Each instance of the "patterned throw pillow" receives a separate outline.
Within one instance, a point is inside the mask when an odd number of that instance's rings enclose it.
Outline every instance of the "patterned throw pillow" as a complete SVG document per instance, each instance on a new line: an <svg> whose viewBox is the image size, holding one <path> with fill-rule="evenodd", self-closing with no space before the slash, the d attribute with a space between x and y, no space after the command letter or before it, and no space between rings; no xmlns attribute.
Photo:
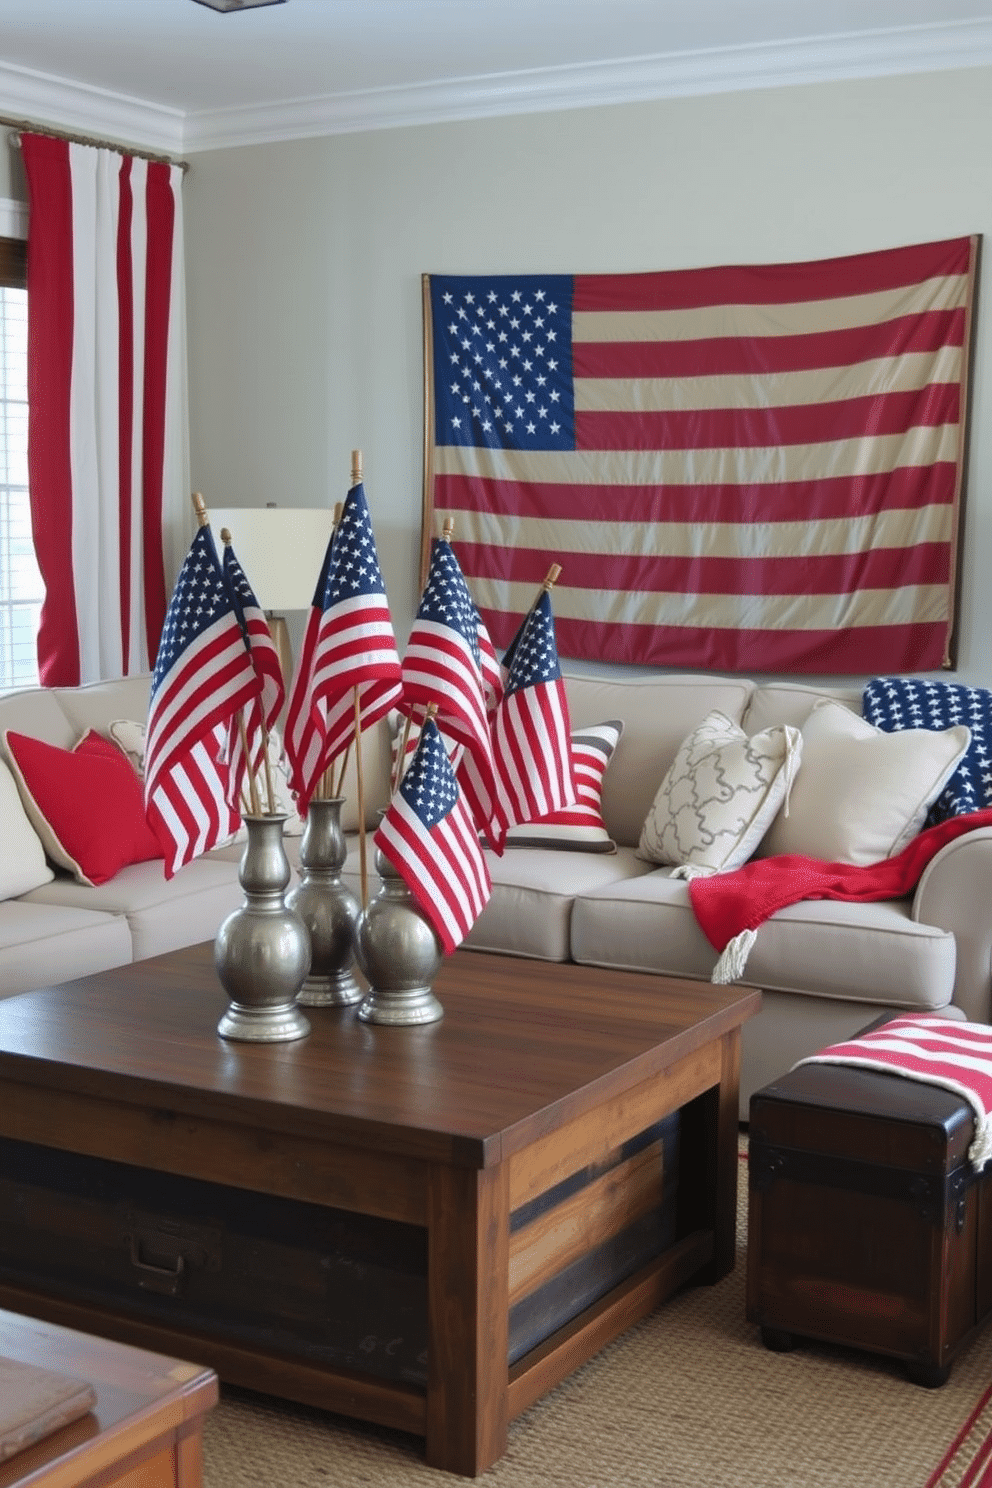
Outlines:
<svg viewBox="0 0 992 1488"><path fill-rule="evenodd" d="M724 714L714 710L683 742L654 799L640 837L638 855L649 862L677 865L671 877L685 877L729 871L742 865L753 855L781 806L787 813L789 793L800 763L802 744L800 730L790 726L772 727L750 737Z"/></svg>
<svg viewBox="0 0 992 1488"><path fill-rule="evenodd" d="M537 847L597 853L615 853L617 848L603 821L601 799L605 774L623 731L623 723L616 719L575 729L571 732L571 753L578 804L554 812L538 821L513 826L507 833L506 847Z"/></svg>
<svg viewBox="0 0 992 1488"><path fill-rule="evenodd" d="M897 677L875 677L865 686L862 703L863 717L887 733L911 728L943 731L952 726L965 725L971 730L971 744L929 812L925 824L930 826L949 818L992 806L992 691L947 682Z"/></svg>

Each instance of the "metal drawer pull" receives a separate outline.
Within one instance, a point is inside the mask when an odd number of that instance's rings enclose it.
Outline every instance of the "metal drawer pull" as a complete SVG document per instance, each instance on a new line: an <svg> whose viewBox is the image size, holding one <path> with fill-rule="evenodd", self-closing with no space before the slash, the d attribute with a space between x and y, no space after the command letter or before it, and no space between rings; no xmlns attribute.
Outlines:
<svg viewBox="0 0 992 1488"><path fill-rule="evenodd" d="M143 1274L137 1279L140 1287L169 1295L177 1295L185 1270L185 1258L181 1253L177 1255L173 1265L156 1264L142 1259L140 1253L140 1243L138 1238L131 1234L130 1239L130 1253L132 1265Z"/></svg>

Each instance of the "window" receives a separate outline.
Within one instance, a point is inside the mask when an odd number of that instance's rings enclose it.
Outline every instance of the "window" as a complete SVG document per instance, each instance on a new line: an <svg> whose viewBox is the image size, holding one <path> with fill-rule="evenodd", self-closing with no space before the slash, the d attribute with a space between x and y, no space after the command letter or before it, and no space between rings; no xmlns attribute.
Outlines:
<svg viewBox="0 0 992 1488"><path fill-rule="evenodd" d="M17 239L0 238L0 688L36 685L38 681L36 640L44 589L32 544L27 465L27 307L25 243Z"/></svg>

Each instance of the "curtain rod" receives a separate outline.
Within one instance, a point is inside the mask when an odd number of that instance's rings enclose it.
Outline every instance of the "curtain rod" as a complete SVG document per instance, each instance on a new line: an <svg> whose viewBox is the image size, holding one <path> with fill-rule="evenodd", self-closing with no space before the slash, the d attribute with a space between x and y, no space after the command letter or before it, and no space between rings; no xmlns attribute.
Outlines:
<svg viewBox="0 0 992 1488"><path fill-rule="evenodd" d="M150 161L178 167L185 173L189 168L189 162L162 154L157 154L117 142L80 135L37 124L25 119L0 115L0 126L11 128L10 140L15 146L20 147L20 134L26 132L63 140L73 143L108 149Z"/></svg>

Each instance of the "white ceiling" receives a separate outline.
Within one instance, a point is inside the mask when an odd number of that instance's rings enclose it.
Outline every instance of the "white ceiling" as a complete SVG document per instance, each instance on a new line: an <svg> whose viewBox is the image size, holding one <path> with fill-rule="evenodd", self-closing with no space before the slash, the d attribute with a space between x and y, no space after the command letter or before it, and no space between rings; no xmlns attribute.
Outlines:
<svg viewBox="0 0 992 1488"><path fill-rule="evenodd" d="M299 0L222 15L192 0L0 0L0 113L118 137L155 148L183 150L385 126L716 91L992 63L992 0Z"/></svg>

